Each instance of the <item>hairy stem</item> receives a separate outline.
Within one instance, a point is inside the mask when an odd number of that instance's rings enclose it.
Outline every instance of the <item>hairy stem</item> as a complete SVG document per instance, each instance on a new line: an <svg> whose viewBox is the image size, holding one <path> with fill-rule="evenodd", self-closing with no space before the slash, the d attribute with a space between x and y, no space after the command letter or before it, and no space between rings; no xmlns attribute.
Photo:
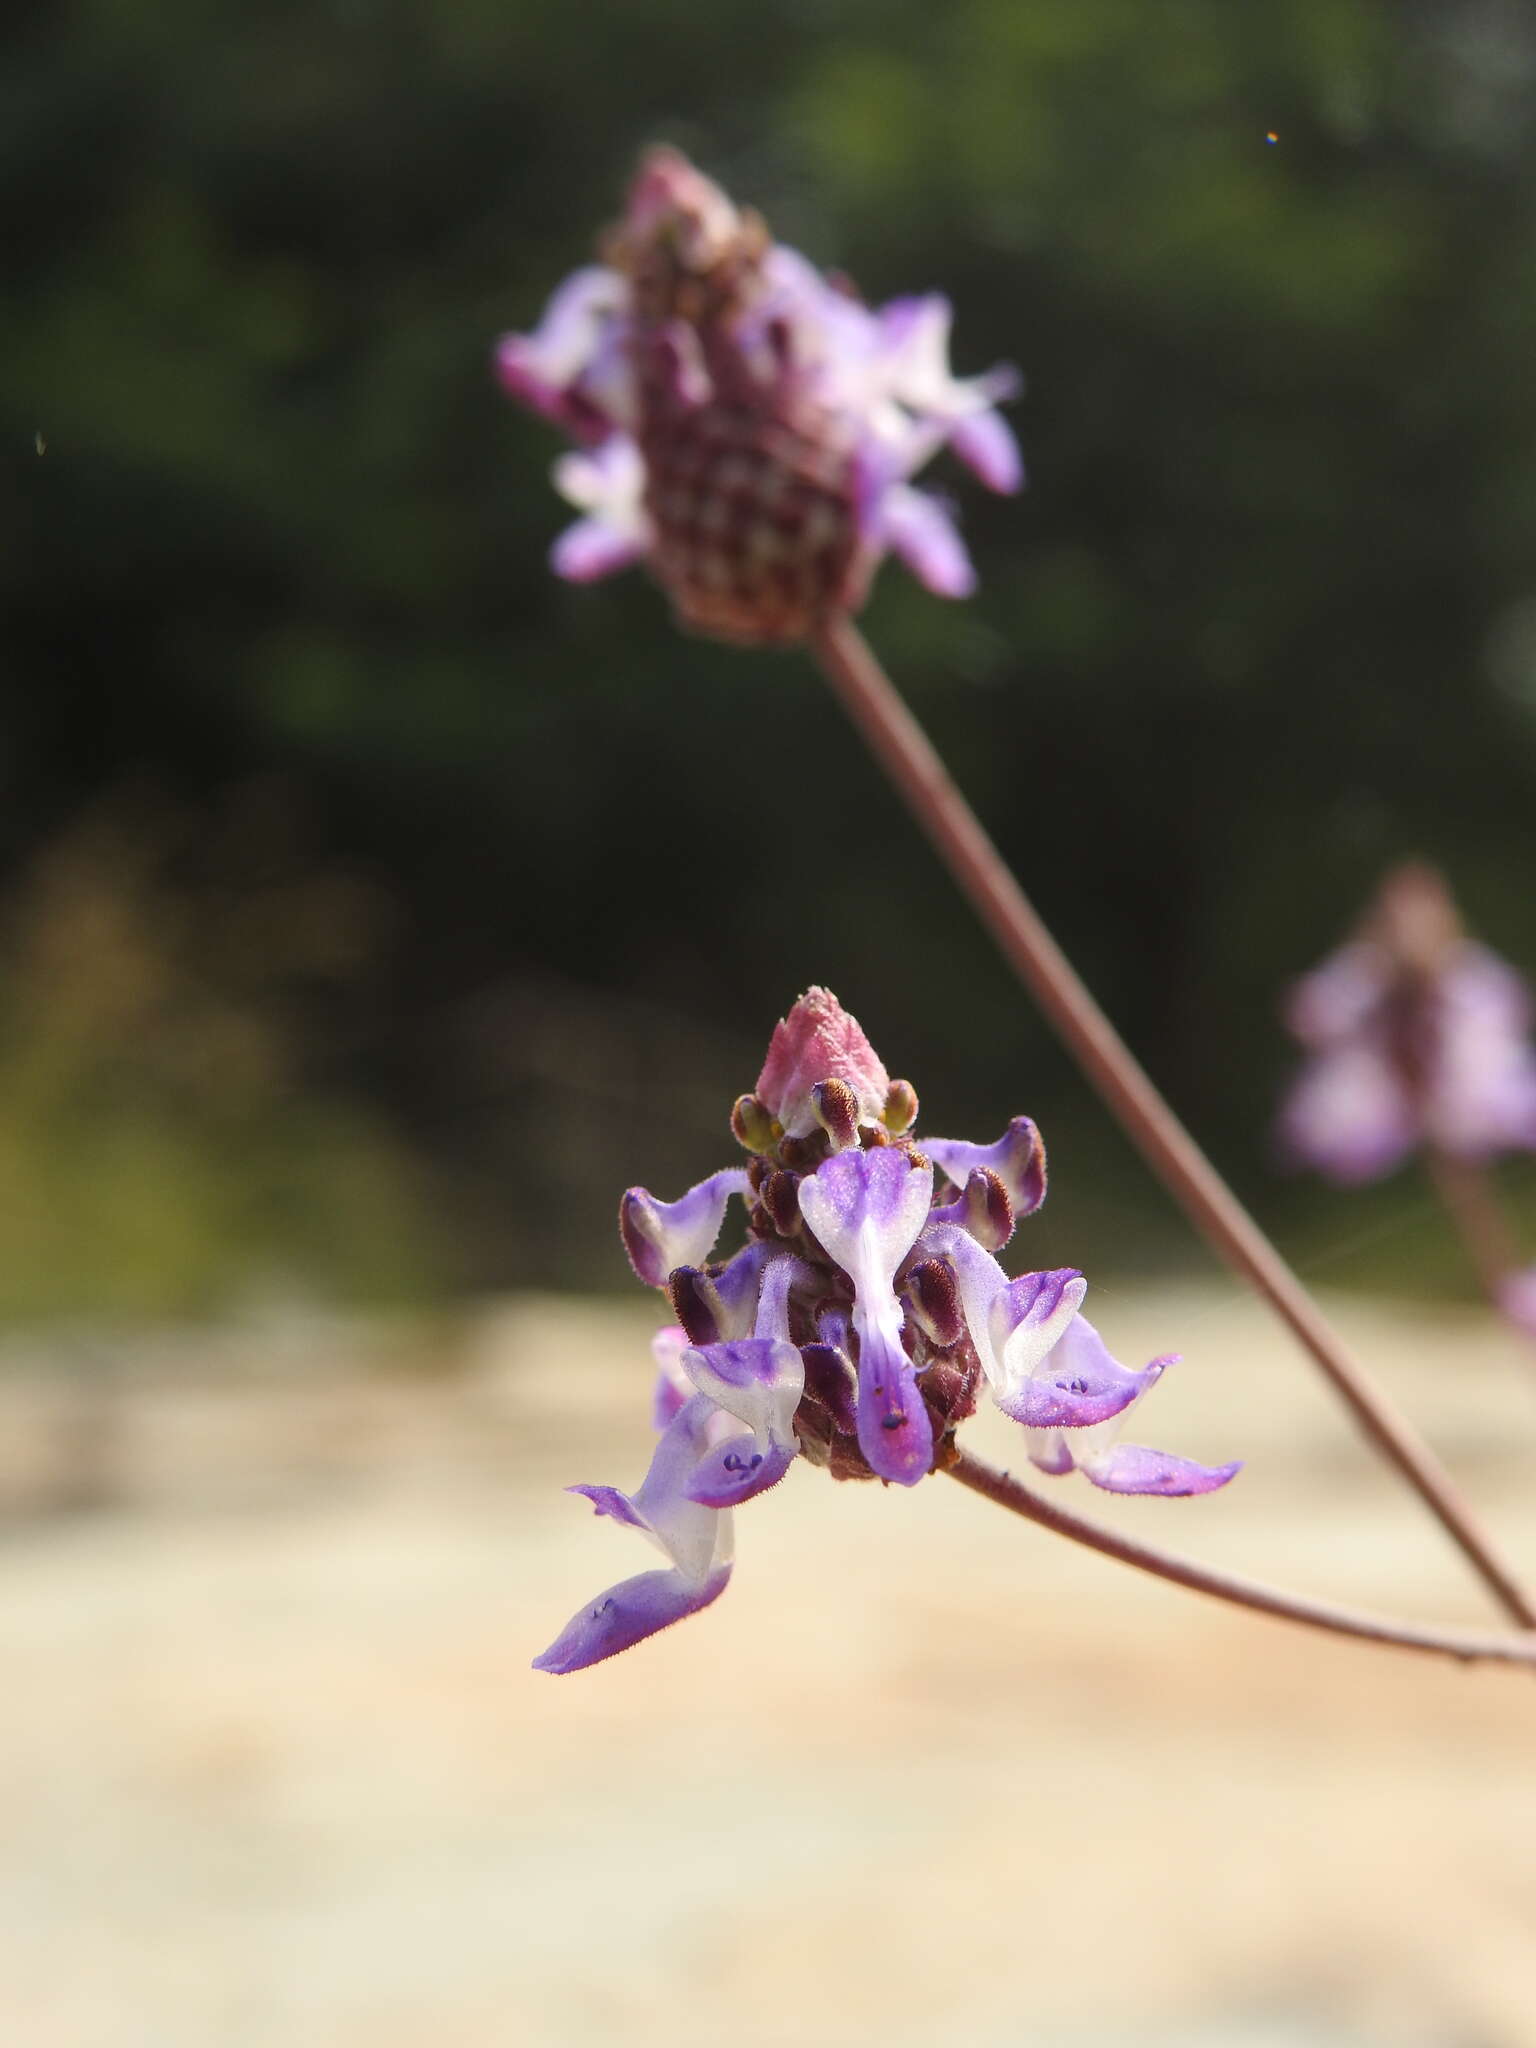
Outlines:
<svg viewBox="0 0 1536 2048"><path fill-rule="evenodd" d="M1157 1577L1236 1606L1332 1634L1465 1662L1499 1662L1536 1667L1536 1633L1499 1635L1425 1626L1331 1605L1168 1554L1156 1548L1094 1524L1042 1498L1012 1476L963 1451L944 1470L967 1489L1067 1539Z"/></svg>
<svg viewBox="0 0 1536 2048"><path fill-rule="evenodd" d="M1340 1394L1368 1439L1420 1495L1509 1614L1526 1627L1536 1627L1536 1609L1438 1459L1346 1350L1309 1294L1180 1123L1066 959L850 618L832 620L812 641L812 651L847 712L1020 977L1141 1153L1214 1248L1286 1323Z"/></svg>

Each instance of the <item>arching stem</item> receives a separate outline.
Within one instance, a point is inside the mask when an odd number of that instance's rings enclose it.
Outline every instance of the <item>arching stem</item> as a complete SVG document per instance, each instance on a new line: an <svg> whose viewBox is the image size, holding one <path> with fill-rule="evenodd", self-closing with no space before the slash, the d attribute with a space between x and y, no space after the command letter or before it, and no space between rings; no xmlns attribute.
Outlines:
<svg viewBox="0 0 1536 2048"><path fill-rule="evenodd" d="M944 1470L967 1489L1063 1537L1151 1575L1233 1605L1326 1633L1464 1662L1498 1662L1536 1667L1536 1633L1497 1635L1425 1626L1337 1606L1282 1590L1173 1555L1090 1522L1046 1500L1013 1477L962 1451Z"/></svg>
<svg viewBox="0 0 1536 2048"><path fill-rule="evenodd" d="M1353 1413L1361 1430L1428 1506L1508 1613L1524 1626L1536 1628L1536 1608L1438 1459L1346 1350L1296 1276L1187 1133L1066 959L850 618L834 618L811 642L811 650L859 731L1010 962L1133 1142L1220 1256L1246 1280L1295 1334Z"/></svg>

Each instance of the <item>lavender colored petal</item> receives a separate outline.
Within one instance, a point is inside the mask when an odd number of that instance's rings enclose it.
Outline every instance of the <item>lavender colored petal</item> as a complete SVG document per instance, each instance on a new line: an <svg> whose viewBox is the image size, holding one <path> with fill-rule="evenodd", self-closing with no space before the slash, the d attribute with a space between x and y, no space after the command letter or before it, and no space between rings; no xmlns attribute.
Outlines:
<svg viewBox="0 0 1536 2048"><path fill-rule="evenodd" d="M1027 1445L1027 1456L1036 1468L1053 1476L1064 1476L1075 1468L1075 1460L1063 1432L1057 1431L1030 1431Z"/></svg>
<svg viewBox="0 0 1536 2048"><path fill-rule="evenodd" d="M1214 1491L1228 1483L1242 1468L1241 1460L1215 1468L1136 1445L1118 1444L1089 1462L1078 1461L1081 1470L1093 1485L1108 1492L1169 1497L1190 1497Z"/></svg>
<svg viewBox="0 0 1536 2048"><path fill-rule="evenodd" d="M795 1442L766 1442L752 1434L734 1436L717 1445L700 1460L687 1484L688 1499L716 1510L735 1507L776 1485L788 1470L798 1452Z"/></svg>
<svg viewBox="0 0 1536 2048"><path fill-rule="evenodd" d="M939 596L961 600L973 595L977 580L973 565L947 508L931 494L900 483L890 485L880 497L878 519L884 540L925 587Z"/></svg>
<svg viewBox="0 0 1536 2048"><path fill-rule="evenodd" d="M582 1483L569 1486L566 1491L582 1496L591 1502L598 1516L611 1518L626 1526L632 1527L648 1535L652 1534L649 1523L637 1510L631 1498L612 1486Z"/></svg>
<svg viewBox="0 0 1536 2048"><path fill-rule="evenodd" d="M626 434L614 433L594 448L569 452L557 460L552 471L558 491L585 516L556 540L551 559L557 573L572 581L593 581L629 565L645 552L650 543L650 527L644 508L644 465L638 445Z"/></svg>
<svg viewBox="0 0 1536 2048"><path fill-rule="evenodd" d="M726 1169L699 1183L674 1203L661 1203L642 1187L628 1189L621 1201L619 1230L636 1275L648 1285L663 1286L675 1267L700 1265L718 1237L727 1203L733 1194L746 1194L747 1180L745 1169Z"/></svg>
<svg viewBox="0 0 1536 2048"><path fill-rule="evenodd" d="M1359 1035L1368 1025L1387 992L1390 968L1379 946L1363 939L1344 946L1295 983L1285 1004L1285 1019L1293 1034L1310 1048L1323 1049Z"/></svg>
<svg viewBox="0 0 1536 2048"><path fill-rule="evenodd" d="M533 1668L559 1675L569 1674L605 1660L712 1604L729 1582L732 1567L727 1563L698 1583L691 1583L675 1571L657 1570L638 1575L611 1588L593 1604L580 1610L545 1651L533 1660Z"/></svg>
<svg viewBox="0 0 1536 2048"><path fill-rule="evenodd" d="M552 295L537 329L531 334L505 334L497 344L495 359L498 378L510 396L582 438L597 438L611 425L624 423L632 406L624 348L617 345L626 322L627 284L617 273L597 265L573 272Z"/></svg>
<svg viewBox="0 0 1536 2048"><path fill-rule="evenodd" d="M931 1201L932 1167L915 1167L904 1153L893 1147L837 1153L799 1184L801 1213L827 1253L846 1271L854 1287L853 1329L859 1345L859 1443L868 1461L881 1478L912 1485L932 1467L932 1429L901 1342L902 1310L893 1292L894 1274L923 1229Z"/></svg>
<svg viewBox="0 0 1536 2048"><path fill-rule="evenodd" d="M997 1173L1007 1190L1017 1218L1033 1213L1044 1199L1046 1184L1045 1156L1036 1125L1030 1117L1015 1116L1001 1138L991 1145L978 1145L965 1140L923 1139L923 1151L957 1188L963 1188L970 1173L978 1167Z"/></svg>
<svg viewBox="0 0 1536 2048"><path fill-rule="evenodd" d="M792 1420L804 1389L804 1369L799 1350L788 1341L752 1338L688 1349L682 1354L682 1365L696 1389L768 1442L794 1447Z"/></svg>
<svg viewBox="0 0 1536 2048"><path fill-rule="evenodd" d="M1356 1184L1381 1176L1398 1164L1417 1140L1420 1131L1410 1101L1384 1047L1363 1040L1315 1055L1305 1066L1281 1112L1277 1134L1284 1154L1296 1163L1309 1165L1342 1184Z"/></svg>
<svg viewBox="0 0 1536 2048"><path fill-rule="evenodd" d="M661 1329L652 1340L651 1350L657 1369L652 1406L652 1426L659 1433L665 1430L695 1391L681 1363L682 1354L688 1344L687 1333L675 1324Z"/></svg>
<svg viewBox="0 0 1536 2048"><path fill-rule="evenodd" d="M870 1328L861 1333L858 1373L858 1444L872 1470L887 1482L908 1486L916 1484L931 1470L933 1458L932 1420L917 1388L915 1369L893 1333L885 1328Z"/></svg>
<svg viewBox="0 0 1536 2048"><path fill-rule="evenodd" d="M578 583L594 582L632 566L642 557L643 545L640 539L615 527L598 517L587 517L576 522L561 533L551 547L550 565L556 575L567 581Z"/></svg>
<svg viewBox="0 0 1536 2048"><path fill-rule="evenodd" d="M707 1279L722 1341L752 1335L755 1331L763 1282L768 1268L775 1260L775 1254L768 1244L757 1242L744 1247Z"/></svg>
<svg viewBox="0 0 1536 2048"><path fill-rule="evenodd" d="M913 1165L907 1154L895 1147L879 1147L866 1151L849 1150L832 1156L799 1184L800 1212L827 1253L853 1280L856 1291L866 1282L873 1292L889 1285L927 1218L932 1192L932 1168Z"/></svg>
<svg viewBox="0 0 1536 2048"><path fill-rule="evenodd" d="M1072 1265L1039 1274L1021 1274L996 1295L987 1314L987 1332L991 1338L991 1391L999 1409L1010 1416L1029 1379L1052 1353L1068 1342L1074 1357L1079 1347L1070 1342L1088 1284ZM1098 1353L1110 1365L1110 1358L1091 1323L1085 1323L1083 1370L1098 1365ZM1075 1377L1075 1365L1066 1374Z"/></svg>
<svg viewBox="0 0 1536 2048"><path fill-rule="evenodd" d="M1023 488L1024 468L1018 442L1011 428L996 411L986 410L958 422L950 435L950 446L957 457L987 486L998 493L1013 494Z"/></svg>
<svg viewBox="0 0 1536 2048"><path fill-rule="evenodd" d="M1426 1122L1434 1141L1467 1158L1482 1159L1502 1149L1536 1147L1536 1057L1527 1038L1530 1004L1525 986L1513 970L1486 949L1467 943L1441 977L1435 999L1434 1056L1426 1090Z"/></svg>
<svg viewBox="0 0 1536 2048"><path fill-rule="evenodd" d="M1081 1429L1106 1422L1124 1411L1153 1386L1170 1360L1158 1360L1138 1374L1129 1371L1114 1360L1097 1331L1076 1309L1086 1291L1082 1276L1067 1270L1016 1280L993 1310L994 1336L1007 1317L1023 1311L1017 1324L999 1344L1004 1360L1004 1384L994 1390L998 1407L1016 1421L1033 1428Z"/></svg>
<svg viewBox="0 0 1536 2048"><path fill-rule="evenodd" d="M752 1331L753 1336L762 1339L775 1339L786 1344L789 1340L789 1298L794 1285L813 1284L815 1277L811 1268L792 1254L785 1253L769 1259L764 1269Z"/></svg>

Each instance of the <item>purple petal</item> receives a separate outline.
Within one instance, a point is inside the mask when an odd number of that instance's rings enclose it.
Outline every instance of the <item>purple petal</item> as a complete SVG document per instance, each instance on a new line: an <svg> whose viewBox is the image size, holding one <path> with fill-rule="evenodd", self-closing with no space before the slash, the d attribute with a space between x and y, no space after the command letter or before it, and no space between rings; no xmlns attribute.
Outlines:
<svg viewBox="0 0 1536 2048"><path fill-rule="evenodd" d="M649 1534L649 1525L629 1497L614 1487L598 1484L575 1484L565 1490L583 1496L591 1502L598 1516L611 1518L625 1525Z"/></svg>
<svg viewBox="0 0 1536 2048"><path fill-rule="evenodd" d="M889 1289L899 1264L911 1248L928 1215L932 1186L931 1167L914 1167L907 1154L894 1147L879 1147L866 1151L846 1151L832 1156L799 1184L800 1213L830 1257L848 1273L858 1292Z"/></svg>
<svg viewBox="0 0 1536 2048"><path fill-rule="evenodd" d="M974 593L977 580L973 565L948 511L934 496L905 484L892 484L880 499L878 518L885 541L924 586L938 596L963 600Z"/></svg>
<svg viewBox="0 0 1536 2048"><path fill-rule="evenodd" d="M639 560L645 549L641 538L610 524L600 517L593 516L579 520L558 536L550 551L550 565L556 575L567 581L581 583L597 581L631 566Z"/></svg>
<svg viewBox="0 0 1536 2048"><path fill-rule="evenodd" d="M1006 1188L998 1175L985 1167L975 1167L968 1176L961 1194L951 1203L930 1210L930 1223L948 1223L963 1229L989 1252L995 1252L1006 1245L1014 1229L1014 1211Z"/></svg>
<svg viewBox="0 0 1536 2048"><path fill-rule="evenodd" d="M1507 965L1481 947L1464 945L1442 976L1435 996L1434 1035L1435 1054L1427 1087L1426 1119L1432 1138L1446 1149L1476 1160L1508 1148L1536 1148L1536 1057L1528 1042L1529 1000L1523 983Z"/></svg>
<svg viewBox="0 0 1536 2048"><path fill-rule="evenodd" d="M978 1145L963 1140L923 1139L922 1149L957 1188L963 1188L970 1173L979 1167L997 1173L1008 1193L1017 1217L1031 1214L1040 1206L1046 1191L1046 1166L1044 1149L1035 1123L1026 1116L1014 1117L1002 1137L992 1145Z"/></svg>
<svg viewBox="0 0 1536 2048"><path fill-rule="evenodd" d="M1044 1431L1039 1433L1031 1432L1026 1451L1031 1463L1040 1470L1054 1476L1063 1476L1075 1469L1075 1460L1064 1435L1059 1431Z"/></svg>
<svg viewBox="0 0 1536 2048"><path fill-rule="evenodd" d="M989 409L958 421L950 436L950 445L957 457L989 488L1002 494L1014 494L1022 488L1024 477L1023 463L1017 439L999 413Z"/></svg>
<svg viewBox="0 0 1536 2048"><path fill-rule="evenodd" d="M657 1368L657 1377L653 1393L652 1426L658 1433L665 1430L695 1391L681 1363L681 1356L688 1343L687 1333L680 1327L673 1325L661 1329L652 1340L651 1349Z"/></svg>
<svg viewBox="0 0 1536 2048"><path fill-rule="evenodd" d="M695 1468L687 1488L688 1499L713 1509L725 1509L737 1506L774 1486L782 1479L796 1456L795 1442L764 1444L752 1433L727 1439L706 1454Z"/></svg>
<svg viewBox="0 0 1536 2048"><path fill-rule="evenodd" d="M1120 1444L1079 1467L1094 1486L1111 1493L1187 1497L1208 1493L1226 1485L1242 1467L1242 1460L1215 1469L1137 1445Z"/></svg>
<svg viewBox="0 0 1536 2048"><path fill-rule="evenodd" d="M804 1387L804 1368L798 1348L784 1341L752 1338L691 1349L683 1353L682 1366L698 1391L760 1435L793 1448L792 1419Z"/></svg>
<svg viewBox="0 0 1536 2048"><path fill-rule="evenodd" d="M920 1481L932 1468L933 1439L931 1418L917 1388L914 1366L891 1332L873 1327L861 1332L858 1374L858 1443L868 1463L881 1479L908 1487Z"/></svg>
<svg viewBox="0 0 1536 2048"><path fill-rule="evenodd" d="M616 272L594 265L572 273L553 294L533 334L506 334L496 346L496 373L508 394L581 438L595 438L619 420L627 406L627 379L622 376L624 350L615 346L623 326L628 286Z"/></svg>
<svg viewBox="0 0 1536 2048"><path fill-rule="evenodd" d="M620 1233L636 1275L648 1285L663 1286L675 1267L700 1265L718 1237L727 1202L733 1194L746 1194L747 1182L745 1169L727 1169L696 1185L674 1203L660 1203L643 1188L630 1188L621 1200Z"/></svg>
<svg viewBox="0 0 1536 2048"><path fill-rule="evenodd" d="M727 1563L699 1584L690 1583L674 1570L656 1570L639 1575L610 1588L596 1603L577 1612L554 1642L533 1661L533 1668L561 1675L581 1670L606 1659L710 1605L727 1586L732 1568Z"/></svg>
<svg viewBox="0 0 1536 2048"><path fill-rule="evenodd" d="M1281 1147L1292 1161L1311 1166L1340 1183L1353 1184L1379 1177L1398 1164L1418 1138L1418 1124L1406 1092L1385 1046L1364 1040L1313 1056L1297 1080L1279 1121Z"/></svg>
<svg viewBox="0 0 1536 2048"><path fill-rule="evenodd" d="M1024 1277L1044 1283L1018 1326L1023 1331L1059 1329L1030 1366L1008 1375L1007 1385L995 1393L998 1407L1026 1427L1079 1429L1102 1423L1123 1412L1154 1385L1173 1358L1158 1359L1140 1373L1130 1372L1113 1359L1096 1330L1074 1309L1084 1290L1081 1276L1065 1272Z"/></svg>
<svg viewBox="0 0 1536 2048"><path fill-rule="evenodd" d="M815 1277L811 1268L791 1253L771 1258L765 1268L757 1302L752 1334L756 1337L789 1342L789 1298L792 1288L798 1284L813 1284Z"/></svg>
<svg viewBox="0 0 1536 2048"><path fill-rule="evenodd" d="M1295 984L1285 1005L1285 1019L1293 1034L1310 1047L1320 1049L1360 1034L1387 993L1389 968L1380 946L1358 940L1343 947Z"/></svg>

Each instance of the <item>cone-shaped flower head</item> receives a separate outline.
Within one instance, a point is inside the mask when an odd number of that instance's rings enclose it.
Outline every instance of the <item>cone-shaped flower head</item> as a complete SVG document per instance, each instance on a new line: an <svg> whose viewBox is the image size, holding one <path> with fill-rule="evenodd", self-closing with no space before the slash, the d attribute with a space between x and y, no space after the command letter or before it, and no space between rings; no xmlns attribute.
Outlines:
<svg viewBox="0 0 1536 2048"><path fill-rule="evenodd" d="M730 1574L730 1514L780 1482L799 1455L840 1478L913 1486L955 1458L955 1434L985 1384L1004 1413L1026 1429L1025 1452L1045 1471L1080 1470L1095 1484L1115 1492L1198 1493L1224 1484L1237 1467L1210 1468L1117 1442L1122 1416L1154 1386L1168 1359L1133 1373L1117 1363L1079 1312L1087 1284L1074 1268L1008 1276L995 1255L1045 1195L1045 1156L1035 1125L1018 1116L994 1144L914 1137L918 1098L908 1082L891 1079L863 1031L826 988L811 988L776 1027L755 1091L736 1100L730 1127L750 1157L746 1168L722 1169L670 1204L632 1187L621 1204L621 1234L638 1278L667 1292L676 1321L657 1336L653 1421L662 1433L646 1480L633 1498L605 1485L578 1487L602 1514L639 1530L662 1548L669 1567L622 1583L575 1617L537 1664L551 1672L583 1669L711 1602ZM714 1255L732 1197L746 1202L747 1242L727 1257ZM722 222L700 216L700 236L723 232Z"/></svg>
<svg viewBox="0 0 1536 2048"><path fill-rule="evenodd" d="M931 590L953 598L969 595L975 576L945 505L909 480L945 444L992 490L1016 491L1023 475L1015 439L994 407L1018 386L1010 368L959 380L949 370L950 305L939 295L904 298L874 310L771 235L674 149L656 148L641 161L622 220L606 239L603 263L577 271L560 286L533 332L503 336L495 358L503 388L583 444L556 467L556 486L585 516L555 544L554 567L571 580L589 580L643 559L688 627L732 639L765 643L802 638L835 612L857 609L882 554L893 549Z"/></svg>
<svg viewBox="0 0 1536 2048"><path fill-rule="evenodd" d="M1467 937L1442 879L1416 863L1390 874L1356 936L1295 986L1286 1019L1309 1055L1282 1109L1278 1134L1286 1155L1343 1183L1363 1182L1387 1173L1420 1144L1476 1161L1507 1149L1536 1149L1536 1054L1530 1042L1531 1009L1527 991L1513 969Z"/></svg>

